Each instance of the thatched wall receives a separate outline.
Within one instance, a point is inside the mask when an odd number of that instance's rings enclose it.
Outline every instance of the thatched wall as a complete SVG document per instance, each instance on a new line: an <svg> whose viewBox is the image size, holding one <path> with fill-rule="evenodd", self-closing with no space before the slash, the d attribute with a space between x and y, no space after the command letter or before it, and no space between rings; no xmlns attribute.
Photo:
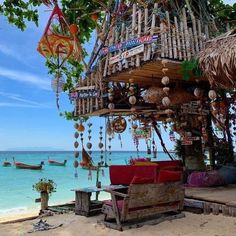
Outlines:
<svg viewBox="0 0 236 236"><path fill-rule="evenodd" d="M224 88L232 88L232 87L236 88L236 29L235 29L219 37L207 42L206 48L199 53L199 61L200 67L208 78L211 84L215 84Z"/></svg>

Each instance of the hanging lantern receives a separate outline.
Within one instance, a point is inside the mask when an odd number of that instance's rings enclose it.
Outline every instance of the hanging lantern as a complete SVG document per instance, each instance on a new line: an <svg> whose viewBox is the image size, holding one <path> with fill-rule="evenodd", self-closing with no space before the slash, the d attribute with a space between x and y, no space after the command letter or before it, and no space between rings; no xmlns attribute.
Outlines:
<svg viewBox="0 0 236 236"><path fill-rule="evenodd" d="M216 90L211 90L208 92L208 96L211 100L215 100L217 96L217 95L215 91Z"/></svg>
<svg viewBox="0 0 236 236"><path fill-rule="evenodd" d="M162 84L165 85L169 84L169 80L170 81L168 76L164 76L161 81Z"/></svg>
<svg viewBox="0 0 236 236"><path fill-rule="evenodd" d="M69 27L71 33L73 34L77 34L79 30L79 29L77 25L78 24L71 24Z"/></svg>
<svg viewBox="0 0 236 236"><path fill-rule="evenodd" d="M195 88L194 91L194 96L198 97L197 98L201 97L203 92L202 91L200 88Z"/></svg>
<svg viewBox="0 0 236 236"><path fill-rule="evenodd" d="M116 107L115 106L114 103L109 103L108 106L109 109L112 110Z"/></svg>
<svg viewBox="0 0 236 236"><path fill-rule="evenodd" d="M167 94L169 93L170 89L169 87L164 87L163 90L164 93Z"/></svg>
<svg viewBox="0 0 236 236"><path fill-rule="evenodd" d="M168 98L170 97L164 97L162 100L162 104L165 106L169 106L171 103L170 99Z"/></svg>
<svg viewBox="0 0 236 236"><path fill-rule="evenodd" d="M136 98L135 96L130 96L129 99L129 103L133 105L136 104L137 99Z"/></svg>
<svg viewBox="0 0 236 236"><path fill-rule="evenodd" d="M77 129L79 132L83 132L85 129L85 128L82 124L81 122Z"/></svg>

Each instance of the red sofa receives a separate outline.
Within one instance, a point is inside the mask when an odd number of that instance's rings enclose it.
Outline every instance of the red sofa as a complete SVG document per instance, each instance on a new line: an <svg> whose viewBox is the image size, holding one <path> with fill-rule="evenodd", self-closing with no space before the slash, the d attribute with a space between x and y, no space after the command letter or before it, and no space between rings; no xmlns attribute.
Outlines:
<svg viewBox="0 0 236 236"><path fill-rule="evenodd" d="M154 183L169 182L180 181L182 177L182 162L177 160L178 161L162 161L154 162L158 165L145 165L141 166L129 165L112 165L109 167L111 184L114 185L122 184L123 185L130 185L131 183L135 184L150 183Z"/></svg>

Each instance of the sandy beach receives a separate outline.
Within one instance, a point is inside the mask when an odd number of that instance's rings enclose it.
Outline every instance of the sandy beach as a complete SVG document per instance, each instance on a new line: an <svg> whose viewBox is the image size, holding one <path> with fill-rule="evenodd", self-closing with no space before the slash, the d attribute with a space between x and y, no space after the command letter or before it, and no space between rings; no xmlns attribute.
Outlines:
<svg viewBox="0 0 236 236"><path fill-rule="evenodd" d="M56 215L49 217L45 217L48 223L55 226L63 224L63 226L51 230L32 233L29 235L40 235L45 236L49 235L62 236L91 236L95 235L102 236L108 235L117 236L122 235L126 236L130 235L141 236L153 235L158 236L226 236L235 236L236 228L236 218L219 215L218 216L212 215L201 215L185 212L186 218L177 219L172 221L166 221L154 226L147 225L140 228L127 230L122 232L117 231L107 228L98 222L103 219L102 215L88 218L76 215L73 213L60 215ZM0 224L0 236L19 236L27 235L29 231L33 229L32 224L38 222L39 219L10 224Z"/></svg>

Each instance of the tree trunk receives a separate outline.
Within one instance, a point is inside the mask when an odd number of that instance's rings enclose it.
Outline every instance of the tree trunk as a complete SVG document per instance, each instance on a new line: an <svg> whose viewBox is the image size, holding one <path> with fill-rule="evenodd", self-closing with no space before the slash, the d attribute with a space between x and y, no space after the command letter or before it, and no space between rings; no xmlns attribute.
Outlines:
<svg viewBox="0 0 236 236"><path fill-rule="evenodd" d="M40 193L41 195L41 210L44 210L48 208L48 203L49 197L48 192L44 192L46 191Z"/></svg>

